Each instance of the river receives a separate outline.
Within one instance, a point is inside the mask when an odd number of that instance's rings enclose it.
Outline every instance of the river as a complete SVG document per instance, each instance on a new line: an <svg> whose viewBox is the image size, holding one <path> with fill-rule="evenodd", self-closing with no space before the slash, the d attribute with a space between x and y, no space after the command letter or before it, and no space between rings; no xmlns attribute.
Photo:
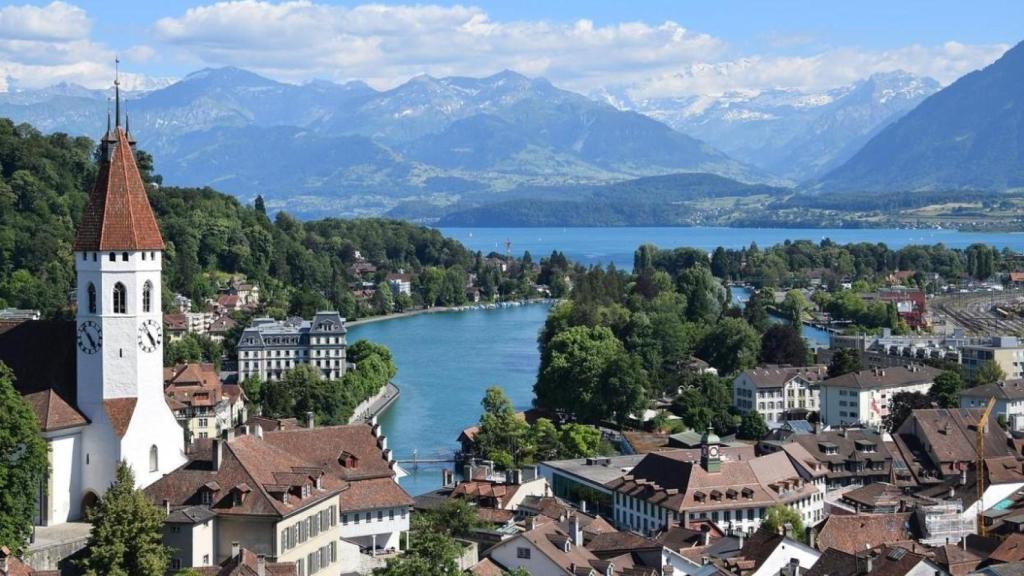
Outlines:
<svg viewBox="0 0 1024 576"><path fill-rule="evenodd" d="M399 398L379 419L398 460L412 459L414 451L421 460L449 456L458 446L456 440L461 430L476 423L481 411L480 402L487 387L497 385L502 387L518 410L529 408L533 398L533 386L539 361L537 337L550 309L548 305L533 304L506 309L479 310L410 316L350 327L348 334L349 342L366 339L389 346L399 370L394 382L402 389ZM441 480L441 464L419 465L401 464L410 475L400 482L413 495L437 488Z"/></svg>
<svg viewBox="0 0 1024 576"><path fill-rule="evenodd" d="M475 424L480 415L480 401L488 385L502 386L518 410L530 407L539 358L536 340L550 307L542 304L513 308L418 315L350 327L349 340L367 339L387 345L392 351L399 370L394 382L401 388L401 396L391 408L381 416L381 424L398 459L431 459L453 455L461 429ZM964 247L976 241L1019 250L1024 249L1024 234L975 234L930 230L849 230L845 229L785 230L705 228L499 228L479 229L460 228L440 230L474 250L503 252L506 238L517 255L529 249L536 259L558 248L571 259L585 264L614 263L622 269L631 269L633 252L640 243L651 242L661 247L690 246L710 250L717 246L740 247L756 242L762 247L782 242L787 238L819 240L828 237L841 243L869 240L897 247L912 243L943 243L952 247ZM442 464L402 465L410 474L400 482L413 495L439 487ZM828 344L825 332L804 326L803 335L814 344ZM750 294L744 289L733 289L733 302L742 303Z"/></svg>

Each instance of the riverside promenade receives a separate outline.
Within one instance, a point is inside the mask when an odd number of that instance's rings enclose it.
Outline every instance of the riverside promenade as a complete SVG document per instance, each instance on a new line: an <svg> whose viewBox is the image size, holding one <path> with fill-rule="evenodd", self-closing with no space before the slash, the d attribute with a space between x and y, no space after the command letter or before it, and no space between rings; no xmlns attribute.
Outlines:
<svg viewBox="0 0 1024 576"><path fill-rule="evenodd" d="M397 400L400 394L400 389L394 384L389 382L379 393L363 402L357 406L349 420L349 424L356 423L365 423L370 421L384 412Z"/></svg>

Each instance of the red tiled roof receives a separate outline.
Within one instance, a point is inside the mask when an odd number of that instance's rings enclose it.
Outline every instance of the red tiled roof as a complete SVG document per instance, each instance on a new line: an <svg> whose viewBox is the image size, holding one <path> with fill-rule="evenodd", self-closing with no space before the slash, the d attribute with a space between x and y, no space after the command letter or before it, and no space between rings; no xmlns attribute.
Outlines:
<svg viewBox="0 0 1024 576"><path fill-rule="evenodd" d="M163 320L165 328L169 330L187 330L188 324L187 316L181 312L176 314L165 314Z"/></svg>
<svg viewBox="0 0 1024 576"><path fill-rule="evenodd" d="M117 398L102 401L108 418L117 436L121 439L126 432L129 425L137 402L137 398Z"/></svg>
<svg viewBox="0 0 1024 576"><path fill-rule="evenodd" d="M816 543L817 548L823 551L831 548L852 554L867 548L872 548L883 544L915 539L909 525L912 513L881 514L830 515L814 529L818 532Z"/></svg>
<svg viewBox="0 0 1024 576"><path fill-rule="evenodd" d="M392 478L376 478L378 479L363 480L351 482L348 489L344 490L339 497L339 510L354 511L404 506L412 506L413 500Z"/></svg>
<svg viewBox="0 0 1024 576"><path fill-rule="evenodd" d="M1024 534L1014 533L1008 536L989 556L989 560L994 560L1000 562L1018 562L1024 560Z"/></svg>
<svg viewBox="0 0 1024 576"><path fill-rule="evenodd" d="M108 134L103 146L114 146L110 161L101 163L99 173L78 229L74 251L136 250L163 250L164 243L146 193L145 186L138 169L128 136L119 126L113 134ZM116 140L108 141L111 136Z"/></svg>
<svg viewBox="0 0 1024 576"><path fill-rule="evenodd" d="M32 408L42 431L53 431L88 424L88 419L63 399L52 388L46 390L25 395L24 398Z"/></svg>

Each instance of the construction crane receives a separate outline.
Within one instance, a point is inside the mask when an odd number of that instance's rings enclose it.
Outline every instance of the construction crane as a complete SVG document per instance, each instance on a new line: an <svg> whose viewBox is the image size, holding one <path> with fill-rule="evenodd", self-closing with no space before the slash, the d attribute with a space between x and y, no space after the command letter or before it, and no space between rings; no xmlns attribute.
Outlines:
<svg viewBox="0 0 1024 576"><path fill-rule="evenodd" d="M984 515L985 509L983 500L985 489L984 483L985 451L985 437L990 416L996 402L996 398L991 396L976 426L977 446L976 481L978 493L978 513L977 517L978 529L978 534L983 537L986 536L987 529L984 520Z"/></svg>

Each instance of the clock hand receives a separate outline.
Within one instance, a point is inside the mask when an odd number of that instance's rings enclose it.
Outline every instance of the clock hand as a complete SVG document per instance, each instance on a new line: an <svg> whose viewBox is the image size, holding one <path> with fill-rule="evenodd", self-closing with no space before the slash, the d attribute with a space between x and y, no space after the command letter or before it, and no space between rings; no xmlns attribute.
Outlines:
<svg viewBox="0 0 1024 576"><path fill-rule="evenodd" d="M155 347L156 346L156 342L154 337L150 331L150 330L147 326L146 333L151 345Z"/></svg>
<svg viewBox="0 0 1024 576"><path fill-rule="evenodd" d="M95 341L92 336L90 332L88 330L84 332L90 344L90 347L94 347L96 346Z"/></svg>

